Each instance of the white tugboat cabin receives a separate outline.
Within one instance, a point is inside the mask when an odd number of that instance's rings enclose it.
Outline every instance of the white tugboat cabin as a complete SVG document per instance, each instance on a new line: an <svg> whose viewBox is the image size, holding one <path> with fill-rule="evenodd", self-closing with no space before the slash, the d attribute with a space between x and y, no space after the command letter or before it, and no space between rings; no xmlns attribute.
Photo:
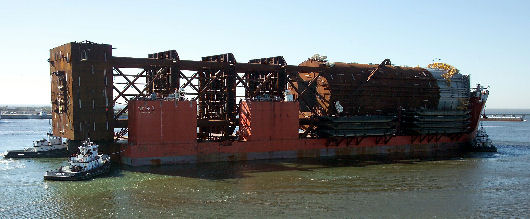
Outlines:
<svg viewBox="0 0 530 219"><path fill-rule="evenodd" d="M110 159L107 155L98 155L98 145L88 141L82 145L78 147L79 149L79 154L75 154L74 156L70 157L70 162L69 160L70 165L65 167L70 167L62 170L66 172L69 171L73 172L88 171L102 166L106 162Z"/></svg>
<svg viewBox="0 0 530 219"><path fill-rule="evenodd" d="M38 140L33 142L33 146L34 147L25 149L27 151L35 151L33 152L47 151L63 149L66 149L67 145L63 142L61 137L55 136L52 135L48 133L48 140L43 138L44 139Z"/></svg>
<svg viewBox="0 0 530 219"><path fill-rule="evenodd" d="M110 157L105 154L98 154L98 145L91 142L87 139L79 148L79 154L75 154L69 158L69 165L61 167L55 171L47 171L43 178L46 180L83 180L87 179L106 173L110 172Z"/></svg>
<svg viewBox="0 0 530 219"><path fill-rule="evenodd" d="M7 158L47 158L66 157L68 156L67 149L67 145L62 138L57 136L53 136L52 134L48 133L48 139L42 138L44 139L38 140L33 142L33 147L22 149L24 150L13 150L9 151L5 156Z"/></svg>

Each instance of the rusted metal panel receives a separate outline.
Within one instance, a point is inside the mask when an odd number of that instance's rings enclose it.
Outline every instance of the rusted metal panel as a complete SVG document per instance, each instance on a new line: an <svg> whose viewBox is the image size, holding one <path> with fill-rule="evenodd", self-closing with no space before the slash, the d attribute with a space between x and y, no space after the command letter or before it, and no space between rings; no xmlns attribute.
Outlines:
<svg viewBox="0 0 530 219"><path fill-rule="evenodd" d="M113 111L112 92L113 81L112 72L112 67L108 62L112 54L112 49L111 45L101 44L97 44L89 42L73 42L50 50L50 69L52 80L51 92L53 131L55 135L64 137L70 140L84 140L87 138L97 141L113 141L113 133L112 115Z"/></svg>
<svg viewBox="0 0 530 219"><path fill-rule="evenodd" d="M50 65L51 87L52 118L53 135L72 139L74 135L74 128L69 121L73 120L72 81L71 46L69 43L50 50L50 56L49 60Z"/></svg>
<svg viewBox="0 0 530 219"><path fill-rule="evenodd" d="M179 143L191 143L196 142L197 133L196 132L197 122L196 118L197 106L195 101L156 100L131 100L129 103L129 119L128 123L129 137L129 143L133 145Z"/></svg>
<svg viewBox="0 0 530 219"><path fill-rule="evenodd" d="M298 114L299 108L297 102L285 102L263 101L243 101L240 105L240 110L239 119L240 117L239 135L242 140L255 141L282 139L297 139L299 126L298 123Z"/></svg>

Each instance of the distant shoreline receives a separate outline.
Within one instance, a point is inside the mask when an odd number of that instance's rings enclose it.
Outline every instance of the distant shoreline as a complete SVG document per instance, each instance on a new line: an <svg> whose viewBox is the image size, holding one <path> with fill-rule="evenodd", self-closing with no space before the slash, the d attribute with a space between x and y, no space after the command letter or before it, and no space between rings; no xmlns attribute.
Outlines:
<svg viewBox="0 0 530 219"><path fill-rule="evenodd" d="M1 114L1 119L51 119L51 115L47 115L31 114Z"/></svg>
<svg viewBox="0 0 530 219"><path fill-rule="evenodd" d="M485 110L486 114L530 114L530 109L508 109L496 108L498 109L490 108L486 108Z"/></svg>

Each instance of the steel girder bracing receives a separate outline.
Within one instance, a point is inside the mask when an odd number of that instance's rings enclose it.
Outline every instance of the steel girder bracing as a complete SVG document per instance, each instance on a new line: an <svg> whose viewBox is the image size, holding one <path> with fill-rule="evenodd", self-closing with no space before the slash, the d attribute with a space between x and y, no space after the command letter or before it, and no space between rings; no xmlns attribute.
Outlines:
<svg viewBox="0 0 530 219"><path fill-rule="evenodd" d="M231 138L237 123L237 115L238 111L236 91L237 87L244 88L245 98L254 99L267 96L272 100L283 99L288 83L296 93L307 92L305 87L299 91L294 84L300 72L322 72L326 69L321 67L287 66L282 56L252 60L247 63L237 63L233 55L231 53L205 57L200 61L180 60L175 50L152 54L147 58L112 57L112 65L115 71L114 77L123 77L126 81L119 90L115 85L114 90L118 93L114 99L115 104L119 99L124 99L126 105L130 99L139 98L165 98L177 90L185 90L185 98L198 101L197 125L199 129L198 140L203 141L223 141ZM122 72L122 68L138 68L143 70L137 74L126 74ZM117 123L121 122L117 119L127 112L127 106L114 115ZM142 81L138 81L145 77L145 86L141 88ZM316 114L319 109L316 105L312 110ZM123 127L128 127L122 121ZM308 102L303 99L299 102Z"/></svg>
<svg viewBox="0 0 530 219"><path fill-rule="evenodd" d="M117 133L118 137L127 133L126 127L127 127L126 119L119 119L128 112L128 102L130 99L134 99L151 96L151 94L155 94L159 97L165 97L174 92L178 89L180 84L179 81L181 72L174 66L145 66L142 71L136 74L126 74L119 68L115 66L113 68L114 72L113 77L120 77L126 81L123 83L115 83L112 89L118 93L113 100L114 107L120 100L123 100L124 107L118 109L118 112L114 116L114 123L116 128L122 128L122 130ZM161 52L148 55L149 59L166 60L176 61L179 60L178 53L174 50L168 50L170 51ZM140 85L144 82L138 80L141 78L145 78L145 84L142 88ZM124 85L119 89L116 85L120 84Z"/></svg>
<svg viewBox="0 0 530 219"><path fill-rule="evenodd" d="M115 76L125 78L123 89L113 88L117 93L114 102L123 99L127 105L129 99L140 98L164 98L177 90L186 90L185 97L189 99L198 101L198 125L199 131L198 136L199 140L210 141L223 141L231 138L237 124L237 118L238 108L236 100L236 86L244 87L246 98L262 97L267 95L276 99L283 98L288 78L285 61L282 57L276 57L253 60L246 64L238 64L232 53L205 57L200 61L180 61L176 52L172 50L166 52L150 54L148 59L126 58L115 57L113 64L115 71ZM123 73L120 68L143 68L141 72L135 75L128 75ZM127 112L127 106L115 114L115 120L119 123L118 118ZM138 80L145 77L145 87L141 88Z"/></svg>
<svg viewBox="0 0 530 219"><path fill-rule="evenodd" d="M175 92L180 86L180 81L181 73L176 66L160 67L154 66L146 69L147 74L146 83L150 85L147 89L147 93L151 94L154 93L162 97L165 97L170 94ZM166 60L178 61L179 59L178 53L174 50L170 50L168 51L150 54L147 56L151 59Z"/></svg>
<svg viewBox="0 0 530 219"><path fill-rule="evenodd" d="M245 91L245 98L252 98L278 100L282 100L284 97L284 93L287 87L287 74L285 68L281 68L276 71L251 71L245 72L245 80L248 86ZM274 57L257 59L250 60L248 63L252 64L269 65L273 65L282 67L286 65L285 59L281 56Z"/></svg>
<svg viewBox="0 0 530 219"><path fill-rule="evenodd" d="M114 113L113 122L115 128L121 128L120 131L116 132L115 135L116 138L120 138L124 136L128 133L127 124L127 119L120 118L127 113L128 109L128 103L130 99L139 98L137 97L145 96L147 86L141 89L139 88L138 79L146 77L145 70L133 75L129 75L125 74L117 67L113 67L114 77L118 77L122 78L127 82L121 83L114 82L113 89L117 94L113 99L113 107L119 111ZM123 107L117 108L116 106L120 100L123 100ZM115 85L122 84L125 85L120 89ZM127 91L132 91L132 93Z"/></svg>
<svg viewBox="0 0 530 219"><path fill-rule="evenodd" d="M199 81L199 87L197 97L198 100L199 138L205 140L227 140L232 134L236 126L237 107L236 104L236 81L238 77L234 65L237 63L232 53L205 57L201 58L203 62L229 63L226 67L217 69L209 68L203 68L198 71Z"/></svg>
<svg viewBox="0 0 530 219"><path fill-rule="evenodd" d="M120 83L115 83L113 86L113 90L117 92L117 95L113 99L113 106L120 104L119 101L122 100L125 102L121 103L126 106L122 108L119 108L117 113L115 113L114 118L116 124L120 124L119 120L120 116L124 115L127 111L127 107L129 99L135 98L146 95L146 87L142 88L139 88L138 79L146 77L145 72L147 71L143 70L139 73L132 75L124 74L120 68L113 67L114 74L112 75L116 78L117 77L123 78L126 82L123 83L124 86L121 89L115 85L122 84ZM116 128L126 128L119 125Z"/></svg>

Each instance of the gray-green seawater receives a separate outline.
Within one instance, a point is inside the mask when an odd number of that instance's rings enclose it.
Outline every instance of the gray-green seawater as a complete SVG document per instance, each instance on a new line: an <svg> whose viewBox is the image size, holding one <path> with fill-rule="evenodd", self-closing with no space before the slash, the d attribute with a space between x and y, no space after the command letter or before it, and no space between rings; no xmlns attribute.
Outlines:
<svg viewBox="0 0 530 219"><path fill-rule="evenodd" d="M492 154L474 154L456 159L427 161L412 160L389 163L340 160L310 161L291 161L287 160L205 164L199 165L152 167L131 169L115 166L109 176L80 182L52 182L43 180L43 173L66 164L66 159L0 159L0 218L122 218L229 217L336 217L340 218L375 217L423 218L428 217L529 217L530 210L530 122L484 122L484 126L500 152ZM50 127L47 120L0 120L0 152L27 147L35 140L44 137Z"/></svg>

